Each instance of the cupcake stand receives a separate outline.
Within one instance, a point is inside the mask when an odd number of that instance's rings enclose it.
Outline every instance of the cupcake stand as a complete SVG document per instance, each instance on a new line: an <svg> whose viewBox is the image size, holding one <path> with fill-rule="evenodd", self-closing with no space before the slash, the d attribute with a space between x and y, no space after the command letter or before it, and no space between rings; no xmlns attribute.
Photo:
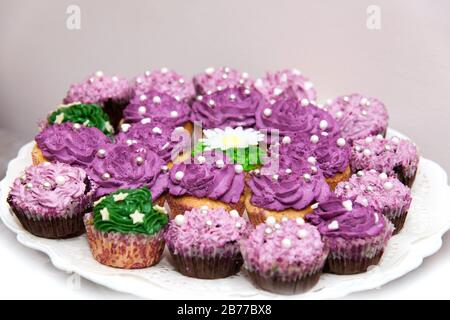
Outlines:
<svg viewBox="0 0 450 320"><path fill-rule="evenodd" d="M442 244L442 236L450 227L450 188L447 184L447 174L438 164L422 157L413 189L413 202L404 229L391 239L380 264L371 268L368 272L359 275L343 276L324 274L317 285L308 293L291 296L280 296L256 289L248 279L244 271L230 278L218 280L202 280L185 277L174 270L167 258L167 254L157 266L141 270L123 270L110 268L97 263L91 255L85 236L67 240L50 240L38 238L26 232L11 213L6 198L12 181L26 166L31 165L31 152L34 142L30 142L21 148L17 157L10 162L6 176L0 183L0 216L5 225L17 235L17 240L24 245L47 254L56 268L69 272L74 272L87 279L115 290L151 299L311 299L339 298L354 292L377 288L404 275L420 266L424 258L437 252ZM403 138L403 135L391 129L388 132L388 136L396 135Z"/></svg>

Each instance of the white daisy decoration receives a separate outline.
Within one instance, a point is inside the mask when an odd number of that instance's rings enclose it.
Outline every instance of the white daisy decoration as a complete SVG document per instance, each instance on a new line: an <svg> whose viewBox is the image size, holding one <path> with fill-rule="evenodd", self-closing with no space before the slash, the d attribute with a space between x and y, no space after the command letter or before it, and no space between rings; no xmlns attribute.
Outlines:
<svg viewBox="0 0 450 320"><path fill-rule="evenodd" d="M217 128L213 129L208 129L203 131L204 137L201 141L205 147L213 149L218 149L225 150L233 148L246 148L252 146L257 146L259 142L263 141L264 135L258 131L250 128L248 129L244 129L240 127L235 128L227 127L224 129Z"/></svg>

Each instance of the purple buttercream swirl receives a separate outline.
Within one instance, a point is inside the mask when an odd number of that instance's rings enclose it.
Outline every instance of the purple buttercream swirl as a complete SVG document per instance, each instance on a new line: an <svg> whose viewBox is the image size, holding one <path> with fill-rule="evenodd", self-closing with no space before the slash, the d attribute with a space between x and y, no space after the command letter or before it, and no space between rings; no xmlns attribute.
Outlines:
<svg viewBox="0 0 450 320"><path fill-rule="evenodd" d="M280 135L292 135L296 133L306 133L312 135L321 135L326 134L330 136L335 136L340 135L340 127L329 113L311 104L304 105L294 98L285 95L271 105L266 105L260 104L256 112L256 127L259 129L275 129L279 130ZM326 121L327 125L326 129L322 130L320 124Z"/></svg>
<svg viewBox="0 0 450 320"><path fill-rule="evenodd" d="M293 209L300 210L304 209L315 202L321 202L327 200L331 192L320 170L313 172L310 165L305 162L296 162L295 167L289 158L282 157L279 163L279 172L273 175L254 175L246 182L252 191L251 203L258 207L270 210L281 211L287 209ZM267 163L262 170L271 167L271 163Z"/></svg>
<svg viewBox="0 0 450 320"><path fill-rule="evenodd" d="M136 96L139 96L146 93L151 90L153 90L167 94L178 100L187 101L191 99L195 94L194 86L190 80L186 80L180 75L173 71L163 68L160 70L148 71L141 75L137 76L134 80L134 92Z"/></svg>
<svg viewBox="0 0 450 320"><path fill-rule="evenodd" d="M57 161L86 168L92 162L99 148L104 145L110 143L109 138L103 134L100 130L94 127L84 127L83 125L66 122L60 125L50 125L43 129L35 138L36 142L44 157L51 161Z"/></svg>
<svg viewBox="0 0 450 320"><path fill-rule="evenodd" d="M152 199L156 200L166 191L167 187L168 174L162 172L162 168L164 161L154 152L141 145L135 144L130 145L120 144L112 144L104 147L104 154L97 156L91 164L87 171L89 175L99 186L96 193L97 198L113 192L120 188L127 189L139 188L145 186L149 188L152 194Z"/></svg>
<svg viewBox="0 0 450 320"><path fill-rule="evenodd" d="M84 82L72 84L66 96L63 101L66 104L76 102L97 104L102 105L109 100L120 102L128 101L132 95L132 90L128 81L125 77L117 76L109 77L104 75L100 71L88 77Z"/></svg>
<svg viewBox="0 0 450 320"><path fill-rule="evenodd" d="M385 229L386 221L381 213L373 210L373 208L363 206L357 203L352 203L351 200L343 200L337 197L333 197L328 200L320 203L317 209L311 214L306 215L307 220L318 227L319 232L324 236L331 238L340 237L348 240L378 236ZM345 205L345 201L350 203L351 207Z"/></svg>
<svg viewBox="0 0 450 320"><path fill-rule="evenodd" d="M227 157L220 152L211 153L207 152L201 156L205 158L200 162L194 159L188 163L183 163L175 164L170 171L169 186L169 190L170 194L176 196L191 195L200 198L207 198L221 201L227 203L236 203L240 200L244 187L244 174L241 170L238 174L235 167Z"/></svg>
<svg viewBox="0 0 450 320"><path fill-rule="evenodd" d="M192 119L197 122L201 123L204 129L232 127L253 127L255 124L255 113L257 109L266 107L267 103L258 91L242 87L237 88L228 88L221 91L217 91L207 96L203 96L201 100L194 101L192 107Z"/></svg>
<svg viewBox="0 0 450 320"><path fill-rule="evenodd" d="M271 276L275 274L284 274L288 276L293 272L297 273L312 272L322 267L328 251L321 239L321 236L316 227L303 223L297 223L296 220L288 220L280 223L280 229L275 229L265 224L259 224L246 240L241 241L241 251L245 262L245 266L248 270L257 272L266 276Z"/></svg>
<svg viewBox="0 0 450 320"><path fill-rule="evenodd" d="M193 209L184 213L183 223L177 223L177 219L171 220L168 228L165 234L165 240L170 250L176 254L180 254L186 256L205 256L224 253L233 254L239 253L239 241L247 236L250 229L250 224L243 218L239 216L233 216L225 210L221 208L205 211L198 209Z"/></svg>
<svg viewBox="0 0 450 320"><path fill-rule="evenodd" d="M150 90L143 94L134 96L131 100L129 105L124 110L124 119L126 122L135 123L140 122L145 124L148 123L156 123L165 125L171 127L181 126L190 121L190 108L184 101L178 101L170 95L160 92L154 90Z"/></svg>
<svg viewBox="0 0 450 320"><path fill-rule="evenodd" d="M342 130L342 135L351 143L355 140L364 138L371 135L384 134L388 125L388 114L385 105L377 99L361 95L356 93L346 96L340 96L327 103L326 109L332 114L341 126Z"/></svg>
<svg viewBox="0 0 450 320"><path fill-rule="evenodd" d="M313 101L316 99L316 92L311 81L305 77L296 69L288 70L287 69L271 73L269 71L264 77L256 80L254 85L263 95L268 101L274 100L278 100L281 94L289 91L289 95L299 100L306 99Z"/></svg>
<svg viewBox="0 0 450 320"><path fill-rule="evenodd" d="M10 194L11 202L25 212L46 217L57 217L72 213L71 210L75 203L80 203L85 200L88 190L86 173L83 169L71 166L61 163L44 163L37 166L31 166L26 169L23 175L15 180L11 189ZM95 190L95 186L90 182L89 190Z"/></svg>
<svg viewBox="0 0 450 320"><path fill-rule="evenodd" d="M203 95L210 94L216 91L220 91L226 88L234 88L242 86L245 87L250 87L253 85L253 81L246 72L242 72L242 73L235 69L227 67L223 67L218 69L212 68L207 68L204 73L198 74L193 78L193 82L196 90L198 94Z"/></svg>

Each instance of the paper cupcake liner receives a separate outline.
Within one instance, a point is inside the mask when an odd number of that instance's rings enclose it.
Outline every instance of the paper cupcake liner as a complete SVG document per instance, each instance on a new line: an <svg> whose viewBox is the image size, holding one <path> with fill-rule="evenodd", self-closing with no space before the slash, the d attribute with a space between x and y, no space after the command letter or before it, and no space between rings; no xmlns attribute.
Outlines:
<svg viewBox="0 0 450 320"><path fill-rule="evenodd" d="M378 263L388 242L392 235L394 230L394 227L385 216L386 226L382 233L377 236L350 240L342 238L334 238L324 237L324 242L329 246L330 250L327 263L326 271L331 273L342 274L353 274L367 271L368 266Z"/></svg>
<svg viewBox="0 0 450 320"><path fill-rule="evenodd" d="M88 213L84 218L84 222L86 229L88 242L93 256L99 263L116 268L129 269L142 269L157 264L161 259L165 244L163 235L165 231L161 230L154 235L134 234L124 234L117 232L104 232L96 230L93 222L92 213Z"/></svg>
<svg viewBox="0 0 450 320"><path fill-rule="evenodd" d="M399 232L403 227L406 220L407 214L408 214L409 206L408 207L404 207L399 209L389 209L383 210L383 215L393 224L395 229L393 233L393 235L398 234Z"/></svg>
<svg viewBox="0 0 450 320"><path fill-rule="evenodd" d="M411 165L407 166L401 166L394 168L395 173L396 171L397 177L402 183L410 188L411 188L415 180L417 169L418 168L414 165L415 166Z"/></svg>

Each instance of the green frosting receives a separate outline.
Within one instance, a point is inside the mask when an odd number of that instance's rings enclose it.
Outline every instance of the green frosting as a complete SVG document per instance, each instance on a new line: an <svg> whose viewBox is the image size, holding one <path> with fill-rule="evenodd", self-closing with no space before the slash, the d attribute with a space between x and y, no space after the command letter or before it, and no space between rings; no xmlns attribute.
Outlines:
<svg viewBox="0 0 450 320"><path fill-rule="evenodd" d="M98 230L104 232L117 232L125 234L130 233L153 235L162 229L168 224L168 217L163 207L153 206L151 192L147 187L137 189L121 189L98 200L94 205L93 213L94 223L94 227Z"/></svg>
<svg viewBox="0 0 450 320"><path fill-rule="evenodd" d="M244 171L248 172L261 166L263 163L262 159L266 156L266 153L257 146L242 148L230 148L224 151L225 150L216 149L223 152L232 160L234 164L242 164ZM192 152L193 156L203 152L206 147L203 143L199 143L194 147Z"/></svg>
<svg viewBox="0 0 450 320"><path fill-rule="evenodd" d="M114 133L114 131L110 123L108 115L104 112L102 108L97 105L93 104L89 104L73 103L75 104L64 105L59 108L51 114L48 118L48 122L51 124L60 124L65 122L69 122L82 124L88 127L95 127L97 128L107 135L110 135Z"/></svg>

